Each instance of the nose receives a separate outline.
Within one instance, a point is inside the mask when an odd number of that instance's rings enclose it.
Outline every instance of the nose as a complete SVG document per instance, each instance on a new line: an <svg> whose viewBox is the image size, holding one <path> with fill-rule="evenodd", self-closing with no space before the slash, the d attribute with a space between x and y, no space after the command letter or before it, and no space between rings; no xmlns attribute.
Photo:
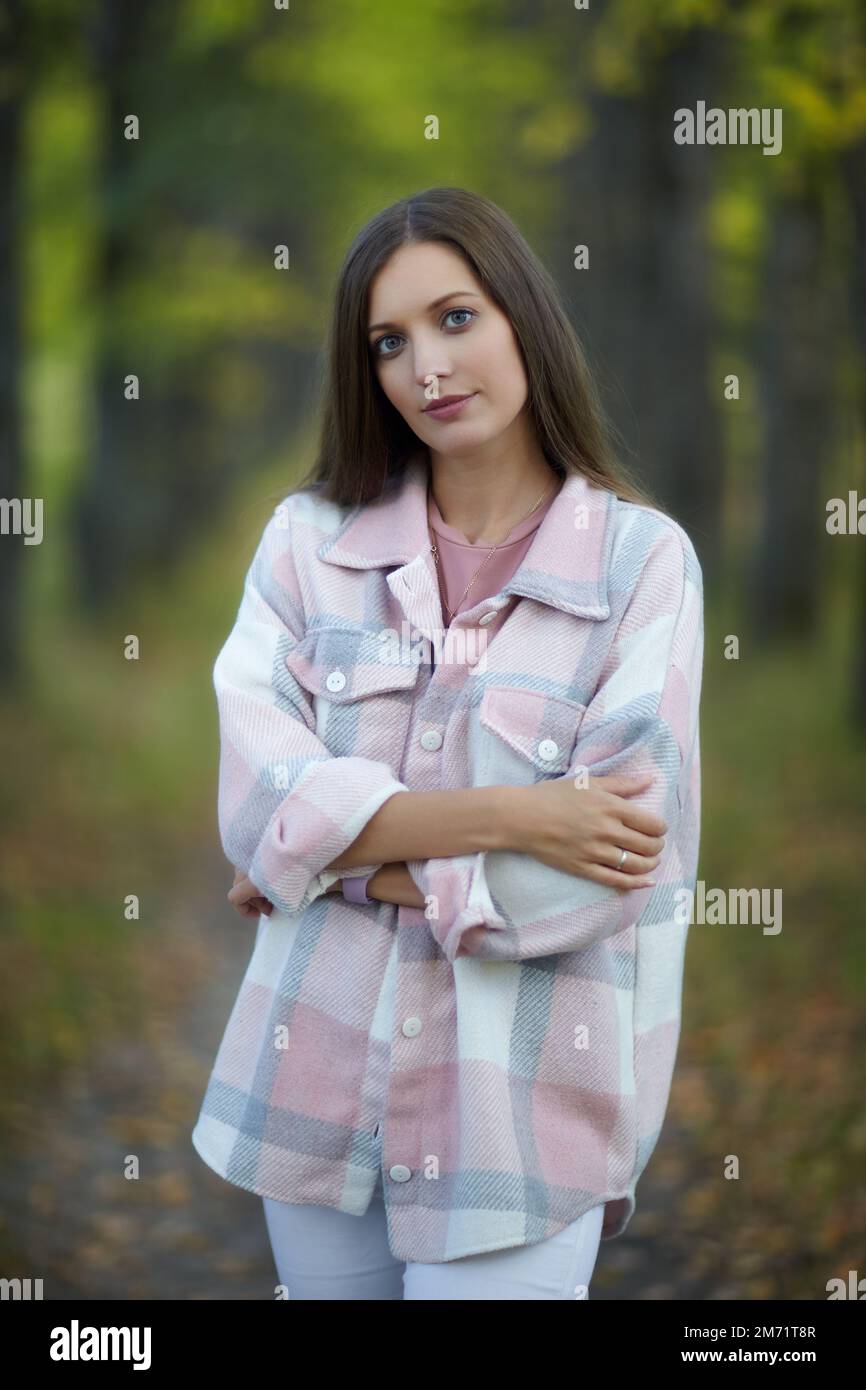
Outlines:
<svg viewBox="0 0 866 1390"><path fill-rule="evenodd" d="M431 376L435 376L440 382L448 380L451 375L451 367L441 338L436 335L422 335L414 341L414 367L418 386L424 388Z"/></svg>
<svg viewBox="0 0 866 1390"><path fill-rule="evenodd" d="M424 389L423 393L425 401L430 401L437 399L445 393L443 387L442 380L439 375L435 373L431 373L425 378L423 383Z"/></svg>
<svg viewBox="0 0 866 1390"><path fill-rule="evenodd" d="M450 371L441 361L437 362L421 363L420 358L416 360L416 382L422 390L426 389L434 377L439 384L438 389L441 395L443 391L442 383L448 380Z"/></svg>

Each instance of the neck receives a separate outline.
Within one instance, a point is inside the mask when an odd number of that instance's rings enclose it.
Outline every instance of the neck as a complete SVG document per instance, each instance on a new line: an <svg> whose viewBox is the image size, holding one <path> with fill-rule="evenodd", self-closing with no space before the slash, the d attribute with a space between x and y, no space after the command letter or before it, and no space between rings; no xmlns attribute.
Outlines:
<svg viewBox="0 0 866 1390"><path fill-rule="evenodd" d="M518 524L534 506L548 496L559 480L543 456L517 460L513 456L479 461L468 459L448 459L430 454L430 489L443 520L463 533L471 543L495 545L501 542L509 530Z"/></svg>

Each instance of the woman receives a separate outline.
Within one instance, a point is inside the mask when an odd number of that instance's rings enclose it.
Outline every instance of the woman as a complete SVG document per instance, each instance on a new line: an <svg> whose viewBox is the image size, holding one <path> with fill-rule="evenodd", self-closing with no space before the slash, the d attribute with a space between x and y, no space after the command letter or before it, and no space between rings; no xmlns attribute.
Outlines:
<svg viewBox="0 0 866 1390"><path fill-rule="evenodd" d="M213 670L221 721L219 817L223 849L238 869L230 901L260 921L254 950L216 1059L192 1143L221 1177L262 1196L278 1273L290 1299L567 1299L586 1296L600 1241L622 1234L635 1208L635 1186L661 1131L678 1043L683 957L698 854L700 815L699 704L703 645L702 574L690 539L615 464L590 374L551 280L507 216L484 197L437 187L387 207L356 236L338 281L320 454L312 474L274 510L248 571L239 614Z"/></svg>

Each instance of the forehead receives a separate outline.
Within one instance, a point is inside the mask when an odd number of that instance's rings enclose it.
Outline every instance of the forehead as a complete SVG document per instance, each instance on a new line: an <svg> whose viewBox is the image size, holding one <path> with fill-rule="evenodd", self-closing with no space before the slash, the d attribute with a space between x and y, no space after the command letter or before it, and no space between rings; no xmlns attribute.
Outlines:
<svg viewBox="0 0 866 1390"><path fill-rule="evenodd" d="M434 299L449 291L471 290L481 297L482 288L464 258L451 248L438 243L422 243L399 247L379 271L371 283L369 298L369 318L372 322L397 307L410 311L424 312Z"/></svg>

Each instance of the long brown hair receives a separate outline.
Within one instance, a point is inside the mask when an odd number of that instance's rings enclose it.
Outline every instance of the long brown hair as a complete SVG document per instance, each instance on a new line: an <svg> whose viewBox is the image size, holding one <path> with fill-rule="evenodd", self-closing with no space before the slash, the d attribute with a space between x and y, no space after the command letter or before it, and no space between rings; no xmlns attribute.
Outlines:
<svg viewBox="0 0 866 1390"><path fill-rule="evenodd" d="M487 197L455 187L433 187L398 201L378 213L356 235L339 273L327 343L322 419L318 456L299 488L316 486L320 496L341 506L359 506L375 500L401 478L409 459L424 444L386 397L376 375L367 333L369 288L376 275L398 248L411 243L440 242L460 254L487 294L511 320L528 379L528 406L544 456L560 479L576 471L625 500L653 507L660 505L617 459L612 444L613 430L605 414L583 348L561 302L554 280L508 216Z"/></svg>

